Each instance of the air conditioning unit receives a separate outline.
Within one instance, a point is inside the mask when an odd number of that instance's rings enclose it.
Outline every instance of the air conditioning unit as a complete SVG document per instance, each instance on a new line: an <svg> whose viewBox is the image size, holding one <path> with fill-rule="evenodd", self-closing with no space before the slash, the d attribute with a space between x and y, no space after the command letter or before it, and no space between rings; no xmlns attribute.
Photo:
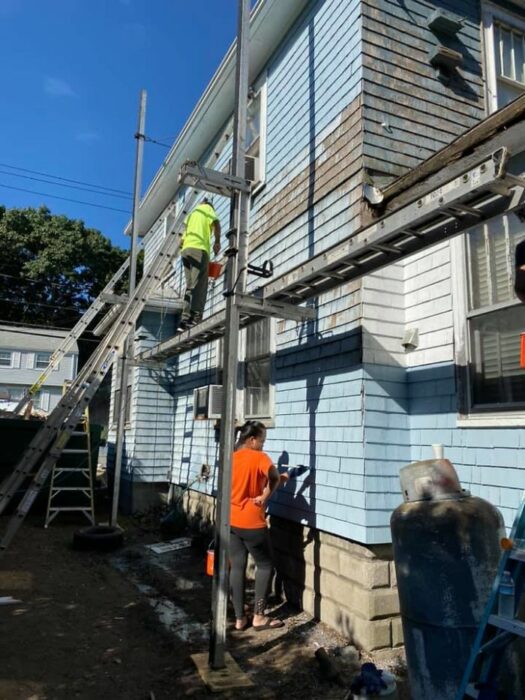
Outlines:
<svg viewBox="0 0 525 700"><path fill-rule="evenodd" d="M193 394L193 420L213 420L220 419L222 406L223 394L223 385L208 385L194 389Z"/></svg>
<svg viewBox="0 0 525 700"><path fill-rule="evenodd" d="M253 182L259 182L259 157L245 156L245 176L248 181ZM232 166L231 158L223 169L223 173L231 174Z"/></svg>

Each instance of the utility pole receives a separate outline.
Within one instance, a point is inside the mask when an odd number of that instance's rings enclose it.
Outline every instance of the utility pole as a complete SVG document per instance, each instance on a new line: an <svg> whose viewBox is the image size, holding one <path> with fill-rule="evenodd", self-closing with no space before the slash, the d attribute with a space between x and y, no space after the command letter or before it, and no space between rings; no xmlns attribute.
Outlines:
<svg viewBox="0 0 525 700"><path fill-rule="evenodd" d="M135 291L136 283L136 277L139 227L138 214L140 201L145 133L146 91L141 89L139 105L138 128L135 138L137 140L136 149L133 197L132 227L130 247L130 263L128 292L130 299ZM115 466L110 526L116 526L119 500L124 438L124 430L128 398L127 394L128 356L129 352L132 347L132 334L129 335L125 343L121 357L117 360L120 371L120 389L118 406L114 407L118 416L117 426Z"/></svg>
<svg viewBox="0 0 525 700"><path fill-rule="evenodd" d="M212 595L212 624L209 654L209 665L214 669L224 668L227 606L229 583L229 566L231 466L234 443L238 362L239 311L237 293L245 292L248 249L248 228L250 192L236 191L232 199L230 214L230 224L225 285L226 309L226 319L223 349L223 398L220 431L219 472L215 534L215 565ZM250 0L238 0L238 22L236 58L235 107L232 152L232 175L245 178L246 131L249 70L249 26Z"/></svg>

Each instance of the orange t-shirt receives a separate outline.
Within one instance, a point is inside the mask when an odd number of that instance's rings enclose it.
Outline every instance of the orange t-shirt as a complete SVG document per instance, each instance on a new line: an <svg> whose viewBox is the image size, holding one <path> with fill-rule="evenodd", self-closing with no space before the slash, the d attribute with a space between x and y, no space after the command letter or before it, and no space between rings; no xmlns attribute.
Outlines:
<svg viewBox="0 0 525 700"><path fill-rule="evenodd" d="M262 451L243 448L233 453L232 470L232 481L230 522L233 527L248 529L256 529L266 527L264 508L253 503L250 499L260 496L268 482L268 476L272 461L268 455Z"/></svg>

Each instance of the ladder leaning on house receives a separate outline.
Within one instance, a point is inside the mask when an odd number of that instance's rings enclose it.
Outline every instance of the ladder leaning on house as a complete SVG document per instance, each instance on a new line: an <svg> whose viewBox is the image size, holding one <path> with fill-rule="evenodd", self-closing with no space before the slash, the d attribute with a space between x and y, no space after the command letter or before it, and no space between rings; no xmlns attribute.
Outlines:
<svg viewBox="0 0 525 700"><path fill-rule="evenodd" d="M315 309L298 306L304 301L448 238L456 235L485 220L523 206L525 199L525 180L508 174L505 170L509 151L501 146L488 159L414 202L353 233L346 239L271 282L254 294L238 294L237 304L242 326L268 316L297 320L312 319ZM121 307L110 329L37 434L13 472L0 486L0 515L35 466L42 463L0 541L0 550L4 550L13 538L77 425L84 411L125 344L150 296L165 280L173 258L177 255L179 244L178 231L187 212L195 201L196 193L191 193L184 211L179 213L147 271L130 297L116 301ZM209 342L224 335L226 321L224 312L218 312L190 329L138 356L139 361L160 360ZM230 197L236 192L249 192L252 184L245 179L203 167L195 162L187 162L182 167L178 180L184 185ZM225 252L235 256L236 250L231 247ZM234 290L226 290L224 295L231 295Z"/></svg>
<svg viewBox="0 0 525 700"><path fill-rule="evenodd" d="M113 304L124 301L125 297L119 297L114 294L114 288L129 267L130 259L128 257L110 280L102 291L94 300L75 325L62 341L56 350L52 353L47 366L41 373L37 379L25 393L16 406L14 410L15 413L21 413L28 403L37 393L45 382L52 371L60 362L64 356L86 330L91 322L104 307L106 303Z"/></svg>
<svg viewBox="0 0 525 700"><path fill-rule="evenodd" d="M58 459L64 451L70 437L74 434L85 409L95 394L104 378L123 348L149 298L156 290L166 277L173 259L177 255L179 247L178 232L189 208L195 203L196 193L191 193L185 209L179 213L150 266L133 293L126 301L107 334L69 387L29 445L22 458L13 471L0 486L0 515L34 467L40 464L34 477L7 526L6 532L0 542L0 551L5 550L21 525L36 497L45 483ZM224 196L231 196L235 189L250 190L250 182L224 174L213 190Z"/></svg>
<svg viewBox="0 0 525 700"><path fill-rule="evenodd" d="M52 467L44 528L48 526L61 512L81 512L91 524L95 525L93 471L89 411L89 407L86 407L83 415L76 428L71 434L67 447L63 449L60 456ZM64 386L64 391L72 383L67 381Z"/></svg>
<svg viewBox="0 0 525 700"><path fill-rule="evenodd" d="M525 593L525 492L521 504L517 512L510 536L501 542L504 548L490 596L483 614L459 690L454 700L462 700L466 697L480 700L500 697L497 693L498 676L502 654L511 642L520 637L525 639L525 622L515 618L520 608L520 603ZM514 609L512 615L504 616L498 613L498 597L501 578L506 570L512 577L515 588Z"/></svg>

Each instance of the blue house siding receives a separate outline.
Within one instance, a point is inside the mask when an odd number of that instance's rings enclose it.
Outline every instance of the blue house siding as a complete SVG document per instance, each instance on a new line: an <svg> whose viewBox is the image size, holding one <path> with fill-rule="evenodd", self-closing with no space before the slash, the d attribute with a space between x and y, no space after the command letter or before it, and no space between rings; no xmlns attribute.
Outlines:
<svg viewBox="0 0 525 700"><path fill-rule="evenodd" d="M411 461L433 457L429 446L433 443L444 444L444 454L454 464L464 488L469 489L473 495L484 498L500 509L504 517L507 528L511 526L525 486L525 471L523 465L523 449L525 445L525 428L465 428L457 426L457 395L455 381L455 368L453 364L446 363L407 369L412 449Z"/></svg>
<svg viewBox="0 0 525 700"><path fill-rule="evenodd" d="M445 243L317 298L317 321L303 324L277 320L273 373L275 408L266 448L278 464L304 464L310 468L277 493L271 505L272 514L369 545L390 542L389 518L400 501L399 468L414 460L432 458L432 443L442 443L466 488L500 506L509 524L520 485L519 454L523 431L516 429L475 430L457 427L450 244ZM474 124L484 115L478 2L461 2L462 29L448 45L461 51L466 59L455 83L444 85L428 61L428 53L438 40L425 23L436 6L458 12L457 3L374 0L341 2L313 0L253 84L257 87L267 81L266 181L251 199L250 261L257 265L271 259L278 276L360 228L364 172L380 185L407 171ZM216 343L173 359L171 369L174 379L163 387L162 403L155 409L159 388L151 370L141 368L136 375L145 392L134 394L134 443L145 479L164 478L167 469L175 483L194 481L204 463L212 467L210 480L193 487L213 495L217 476L218 443L211 421L194 422L192 389L217 381ZM223 279L210 288L205 316L223 306ZM407 353L401 343L406 328L419 329L418 348ZM224 231L228 227L229 201L213 197ZM145 242L148 263L162 235L161 226ZM151 445L159 415L161 430L158 461ZM225 168L231 153L228 144L215 167ZM261 285L261 280L249 277L250 291ZM479 434L492 436L490 445L480 443ZM179 268L176 287L185 286Z"/></svg>

